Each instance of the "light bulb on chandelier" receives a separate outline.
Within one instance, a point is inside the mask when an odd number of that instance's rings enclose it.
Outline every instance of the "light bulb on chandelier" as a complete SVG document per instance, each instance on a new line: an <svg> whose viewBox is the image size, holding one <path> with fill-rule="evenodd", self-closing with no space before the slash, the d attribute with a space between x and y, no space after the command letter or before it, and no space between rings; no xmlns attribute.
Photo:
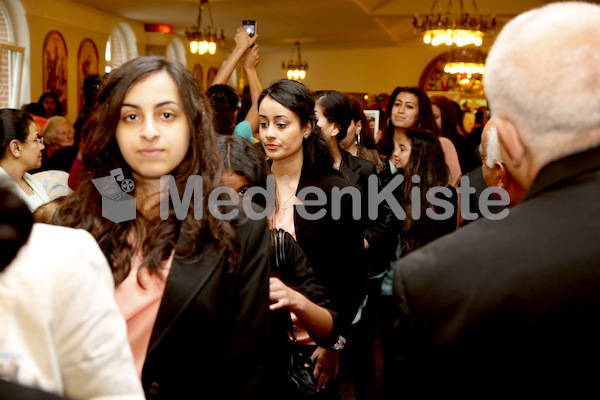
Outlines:
<svg viewBox="0 0 600 400"><path fill-rule="evenodd" d="M460 0L460 13L459 17L450 15L451 0L448 1L448 5L444 16L441 12L435 15L434 10L438 0L435 0L429 13L422 18L415 16L413 23L415 33L422 33L424 43L436 46L444 43L448 46L455 45L459 47L470 45L481 46L483 42L483 37L488 30L494 33L495 25L495 17L484 16L479 13L475 0L473 0L473 6L477 14L476 18L463 11L463 1Z"/></svg>
<svg viewBox="0 0 600 400"><path fill-rule="evenodd" d="M210 19L210 26L202 29L201 25L202 19L202 12L205 4L208 4L208 0L200 0L199 11L196 25L190 27L186 27L185 33L190 45L190 52L193 54L198 54L203 55L207 53L212 55L216 53L217 45L218 40L223 46L225 38L225 35L222 29L219 35L213 26L212 15L210 8L210 4L208 7Z"/></svg>
<svg viewBox="0 0 600 400"><path fill-rule="evenodd" d="M295 42L290 59L287 63L283 62L282 64L282 68L287 71L287 78L290 79L299 80L297 79L304 80L306 77L306 72L308 68L308 63L301 58L300 46L299 42ZM298 59L294 60L294 52L297 48L297 58Z"/></svg>

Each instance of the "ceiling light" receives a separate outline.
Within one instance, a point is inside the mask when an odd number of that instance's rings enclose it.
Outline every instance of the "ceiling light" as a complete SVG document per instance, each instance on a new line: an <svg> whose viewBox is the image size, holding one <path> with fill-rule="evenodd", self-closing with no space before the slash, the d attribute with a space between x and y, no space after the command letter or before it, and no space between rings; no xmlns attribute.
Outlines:
<svg viewBox="0 0 600 400"><path fill-rule="evenodd" d="M287 75L288 79L301 80L305 79L308 67L308 63L301 58L300 43L296 41L292 49L292 53L290 59L287 63L283 62L282 66L284 70L287 70ZM294 59L294 52L297 48L297 59Z"/></svg>
<svg viewBox="0 0 600 400"><path fill-rule="evenodd" d="M208 0L200 0L198 16L196 25L190 27L186 27L185 32L190 45L190 49L191 53L195 54L197 53L201 55L208 53L212 55L215 54L217 46L217 41L221 41L221 45L224 45L225 36L223 28L218 36L217 31L213 26L212 14L210 9L210 5L208 5L208 9L210 18L210 26L203 29L201 25L202 16L202 12L205 4L208 4Z"/></svg>
<svg viewBox="0 0 600 400"><path fill-rule="evenodd" d="M488 30L493 34L495 27L495 17L481 15L474 0L473 5L476 16L472 16L465 12L463 8L463 1L460 0L460 15L451 15L450 10L453 0L449 0L445 14L439 13L434 15L434 10L438 0L435 0L428 15L421 18L417 15L413 21L415 32L423 34L423 39L424 43L436 46L443 44L450 46L454 44L459 47L470 45L481 46L483 42L483 37Z"/></svg>

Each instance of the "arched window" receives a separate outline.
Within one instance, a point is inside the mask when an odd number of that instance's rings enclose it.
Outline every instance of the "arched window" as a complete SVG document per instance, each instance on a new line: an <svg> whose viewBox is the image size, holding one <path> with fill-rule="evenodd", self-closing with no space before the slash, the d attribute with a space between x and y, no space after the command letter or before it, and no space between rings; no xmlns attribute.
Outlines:
<svg viewBox="0 0 600 400"><path fill-rule="evenodd" d="M20 97L25 51L23 47L16 46L15 35L10 15L9 8L0 0L0 108L20 108ZM7 4L13 8L16 4Z"/></svg>
<svg viewBox="0 0 600 400"><path fill-rule="evenodd" d="M105 55L105 59L106 63L105 72L109 72L127 61L137 57L137 41L132 29L125 23L121 21L113 30L107 41Z"/></svg>
<svg viewBox="0 0 600 400"><path fill-rule="evenodd" d="M167 48L167 58L170 60L175 60L180 62L181 64L186 65L187 61L186 60L186 52L185 47L182 42L179 38L174 38L169 44Z"/></svg>

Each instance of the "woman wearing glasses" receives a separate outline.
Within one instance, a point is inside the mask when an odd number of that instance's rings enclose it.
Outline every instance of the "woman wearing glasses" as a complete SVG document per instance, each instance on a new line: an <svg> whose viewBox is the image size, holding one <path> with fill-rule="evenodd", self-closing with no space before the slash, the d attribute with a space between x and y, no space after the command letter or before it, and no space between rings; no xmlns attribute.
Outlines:
<svg viewBox="0 0 600 400"><path fill-rule="evenodd" d="M32 212L41 205L50 201L49 197L41 183L35 180L27 171L40 167L42 160L43 140L38 134L38 128L29 114L15 109L0 109L0 179L6 179Z"/></svg>

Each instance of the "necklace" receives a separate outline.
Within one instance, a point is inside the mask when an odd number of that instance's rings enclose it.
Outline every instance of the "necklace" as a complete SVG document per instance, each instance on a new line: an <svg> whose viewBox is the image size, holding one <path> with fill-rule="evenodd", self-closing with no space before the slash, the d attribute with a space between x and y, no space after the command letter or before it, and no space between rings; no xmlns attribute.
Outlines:
<svg viewBox="0 0 600 400"><path fill-rule="evenodd" d="M288 202L295 196L295 192L292 192L291 196L289 196L287 200L281 202L281 210L285 213L289 207L288 206ZM280 194L279 192L278 190L278 194ZM280 199L281 201L281 198Z"/></svg>

